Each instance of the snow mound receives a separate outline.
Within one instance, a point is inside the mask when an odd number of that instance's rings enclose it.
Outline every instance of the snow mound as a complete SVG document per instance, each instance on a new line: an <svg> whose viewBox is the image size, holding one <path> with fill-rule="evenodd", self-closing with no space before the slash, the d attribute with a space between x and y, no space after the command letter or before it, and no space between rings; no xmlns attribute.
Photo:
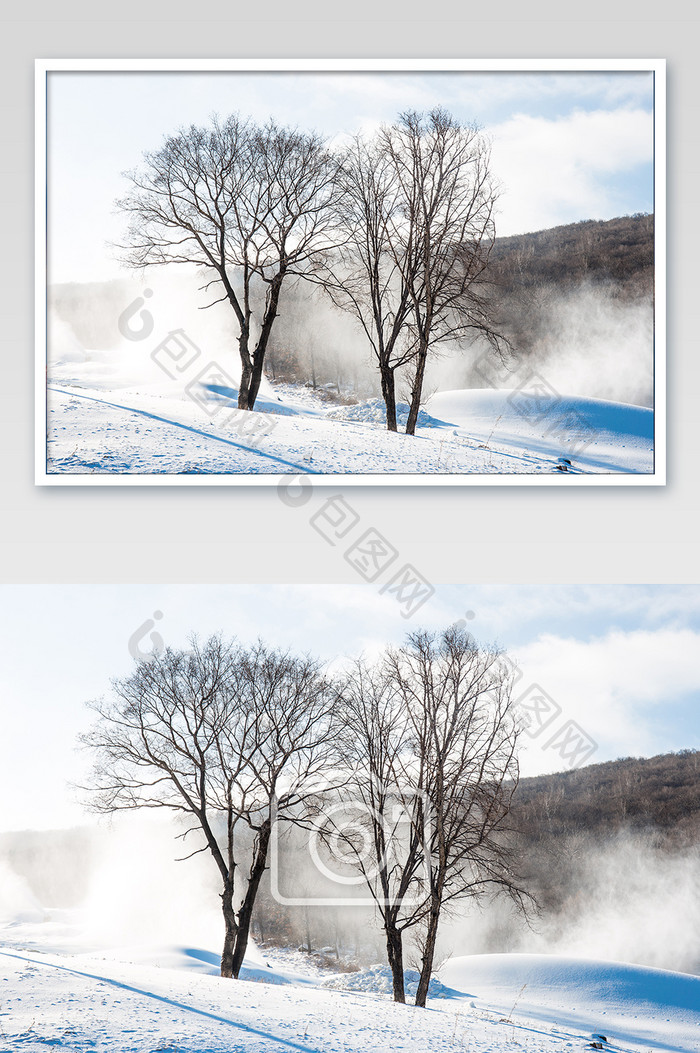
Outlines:
<svg viewBox="0 0 700 1053"><path fill-rule="evenodd" d="M220 973L220 954L200 947L172 945L133 945L100 949L100 953L103 960L176 971L183 971L218 977ZM288 985L296 981L294 975L273 967L263 956L253 941L249 941L243 965L239 975L242 981L279 985ZM89 957L92 952L77 957Z"/></svg>
<svg viewBox="0 0 700 1053"><path fill-rule="evenodd" d="M454 991L474 999L478 1008L489 1008L509 1019L557 1020L559 1025L606 1035L609 1042L682 1051L700 1048L700 977L617 962L531 954L488 954L454 958L440 969L440 979Z"/></svg>
<svg viewBox="0 0 700 1053"><path fill-rule="evenodd" d="M127 945L119 947L100 947L100 953L103 960L178 971L185 970L215 976L220 975L220 955L201 948L164 945ZM89 951L82 955L77 955L78 959L83 957L89 959L93 951Z"/></svg>
<svg viewBox="0 0 700 1053"><path fill-rule="evenodd" d="M393 991L392 973L388 966L375 965L354 973L342 974L332 977L322 983L322 987L337 990L356 991L386 995L391 995ZM419 973L415 970L408 970L404 971L404 981L406 997L411 999L415 998L419 981ZM446 987L434 976L429 983L429 997L445 997L448 993Z"/></svg>
<svg viewBox="0 0 700 1053"><path fill-rule="evenodd" d="M273 413L285 416L297 416L301 411L296 406L285 404L276 394L265 391L256 398L255 407L255 412ZM238 389L228 386L210 383L199 385L206 398L212 403L219 402L236 410L238 403Z"/></svg>
<svg viewBox="0 0 700 1053"><path fill-rule="evenodd" d="M357 404L337 409L327 414L327 419L355 421L386 426L386 408L383 399L377 398ZM426 428L443 427L445 422L433 417L423 410L419 410L417 426ZM408 403L398 402L396 408L398 427L405 428L410 410Z"/></svg>
<svg viewBox="0 0 700 1053"><path fill-rule="evenodd" d="M654 414L651 409L607 400L542 393L535 390L531 393L517 389L466 389L438 392L427 402L431 412L439 414L442 420L452 424L482 430L486 424L495 433L514 431L522 435L528 433L552 436L579 431L584 437L593 441L600 436L612 434L648 441L653 441Z"/></svg>

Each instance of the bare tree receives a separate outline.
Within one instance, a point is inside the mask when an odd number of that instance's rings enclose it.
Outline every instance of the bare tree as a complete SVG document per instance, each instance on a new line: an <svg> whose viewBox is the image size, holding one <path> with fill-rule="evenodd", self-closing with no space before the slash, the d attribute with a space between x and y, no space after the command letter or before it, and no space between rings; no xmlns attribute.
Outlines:
<svg viewBox="0 0 700 1053"><path fill-rule="evenodd" d="M416 263L413 228L404 229L402 219L405 209L399 177L389 155L380 142L357 136L344 154L339 179L343 191L335 204L341 224L347 229L347 237L323 274L323 285L335 305L351 313L359 323L370 344L379 371L389 431L397 431L396 398L396 373L412 359L415 353L415 340L406 323L412 306L410 287Z"/></svg>
<svg viewBox="0 0 700 1053"><path fill-rule="evenodd" d="M385 937L387 957L392 973L394 1001L405 1003L403 952L403 934L423 917L427 886L420 880L425 859L425 821L420 762L412 750L410 720L388 678L382 663L371 666L360 660L344 682L342 689L342 730L340 738L344 762L348 775L335 796L341 806L325 810L322 832L326 843L336 857L346 862L362 876L380 917Z"/></svg>
<svg viewBox="0 0 700 1053"><path fill-rule="evenodd" d="M221 294L213 303L228 301L236 317L241 371L238 399L239 409L253 409L261 381L266 350L277 313L284 282L313 270L335 243L334 219L328 205L337 188L335 179L337 163L318 135L278 126L272 119L261 128L235 115L222 120L214 119L209 127L192 126L167 137L161 149L146 154L144 168L127 174L132 188L117 206L130 216L124 260L133 267L179 263L203 267L208 277L204 290L214 286Z"/></svg>
<svg viewBox="0 0 700 1053"><path fill-rule="evenodd" d="M344 190L336 209L349 234L324 277L324 286L336 305L351 312L359 322L370 343L380 374L389 430L396 431L396 375L404 371L411 373L410 402L406 433L414 434L421 402L427 361L442 342L461 344L482 335L501 357L509 350L509 342L497 332L486 284L486 270L495 236L494 211L498 192L490 171L490 145L475 126L462 124L440 107L424 115L412 111L401 114L393 125L382 127L371 140L358 136L346 151L339 180Z"/></svg>
<svg viewBox="0 0 700 1053"><path fill-rule="evenodd" d="M513 872L514 857L502 833L518 777L516 750L519 731L511 699L511 673L497 650L480 648L470 635L452 627L439 635L417 632L399 649L387 649L371 668L360 662L343 687L344 758L352 772L340 795L347 809L330 824L326 841L331 848L343 844L343 858L363 876L382 921L396 1002L404 1002L403 937L410 930L422 948L422 963L416 1005L425 1006L442 910L467 897L478 897L493 891L505 891L521 906L525 897Z"/></svg>
<svg viewBox="0 0 700 1053"><path fill-rule="evenodd" d="M423 632L413 633L402 648L389 654L390 679L410 720L413 741L430 807L429 896L422 939L422 963L415 1005L425 1006L432 971L440 916L445 907L465 897L477 897L494 890L507 892L518 905L523 906L526 898L513 873L514 858L502 834L518 779L517 744L520 731L511 696L511 673L496 650L482 649L468 633L452 627L439 635Z"/></svg>
<svg viewBox="0 0 700 1053"><path fill-rule="evenodd" d="M194 639L191 651L169 649L149 663L141 663L129 677L114 681L110 700L92 704L98 719L83 741L96 755L90 786L94 809L106 813L139 808L164 808L191 821L182 837L196 833L202 842L190 855L209 851L219 873L225 934L221 965L221 976L237 977L245 955L255 900L266 865L274 820L293 823L303 820L305 809L314 796L314 784L326 770L336 745L333 724L335 694L314 660L274 650L261 643L248 649L214 636L201 645ZM244 850L252 836L252 853Z"/></svg>
<svg viewBox="0 0 700 1053"><path fill-rule="evenodd" d="M393 222L392 240L410 244L411 252L406 269L403 253L394 256L401 260L402 278L410 293L410 321L415 349L410 409L405 433L414 434L419 411L428 357L440 343L450 341L458 344L482 335L500 355L509 347L507 341L496 332L485 287L486 270L495 235L494 211L498 193L490 169L490 145L475 125L464 125L440 107L425 115L411 111L401 114L395 125L383 127L379 133L380 151L388 158L401 189L402 203L399 222Z"/></svg>

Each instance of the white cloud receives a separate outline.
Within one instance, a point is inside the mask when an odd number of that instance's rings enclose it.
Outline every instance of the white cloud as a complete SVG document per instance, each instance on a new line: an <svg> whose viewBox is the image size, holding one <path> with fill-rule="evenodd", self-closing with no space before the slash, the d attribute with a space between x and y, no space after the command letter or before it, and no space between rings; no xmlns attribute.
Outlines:
<svg viewBox="0 0 700 1053"><path fill-rule="evenodd" d="M638 630L627 632L613 630L590 641L544 634L514 655L524 676L515 689L517 695L534 681L562 707L561 721L573 719L600 745L602 756L649 755L669 749L668 741L658 742L656 729L664 708L680 701L700 688L697 659L700 648L700 633L689 629L664 628L657 631ZM564 766L556 756L542 751L538 740L533 740L528 752L526 767L528 774L537 770L555 770ZM677 738L679 727L671 720L668 739ZM695 741L683 741L672 748L694 747Z"/></svg>
<svg viewBox="0 0 700 1053"><path fill-rule="evenodd" d="M476 115L487 113L494 107L509 106L520 113L529 106L553 104L561 109L570 105L604 106L613 107L641 105L648 106L652 96L653 74L646 72L612 72L594 71L582 72L564 71L472 74L467 78L453 81L454 101L471 108Z"/></svg>
<svg viewBox="0 0 700 1053"><path fill-rule="evenodd" d="M493 139L492 164L493 172L502 183L505 192L501 200L500 234L515 233L541 229L580 218L610 218L616 208L614 194L608 182L610 177L631 171L636 166L653 161L653 116L644 109L618 109L610 111L576 111L568 117L550 119L519 114L487 130Z"/></svg>

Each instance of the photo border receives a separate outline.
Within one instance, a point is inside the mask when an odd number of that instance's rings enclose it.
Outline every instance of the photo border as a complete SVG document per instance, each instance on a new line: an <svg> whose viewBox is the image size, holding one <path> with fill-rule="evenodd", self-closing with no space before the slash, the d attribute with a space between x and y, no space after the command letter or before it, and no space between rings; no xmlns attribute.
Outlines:
<svg viewBox="0 0 700 1053"><path fill-rule="evenodd" d="M563 472L545 476L519 474L439 473L371 473L305 474L305 478L321 486L657 486L666 484L666 59L552 59L387 59L251 58L229 59L84 59L41 59L35 61L35 485L42 486L276 486L281 478L293 477L293 473L160 474L48 474L47 469L47 254L47 85L50 72L286 72L547 72L650 71L654 77L653 101L654 271L654 472L571 475Z"/></svg>

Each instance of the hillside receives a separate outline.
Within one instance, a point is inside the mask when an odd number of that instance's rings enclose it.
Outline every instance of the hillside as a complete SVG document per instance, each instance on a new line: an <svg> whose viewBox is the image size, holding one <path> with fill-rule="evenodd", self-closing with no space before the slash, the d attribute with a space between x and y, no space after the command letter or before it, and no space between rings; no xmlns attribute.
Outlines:
<svg viewBox="0 0 700 1053"><path fill-rule="evenodd" d="M564 287L583 281L616 283L626 295L651 295L653 291L654 263L654 219L652 215L641 214L616 218L606 221L588 220L540 231L496 239L491 256L494 279L506 289L530 288L549 282Z"/></svg>
<svg viewBox="0 0 700 1053"><path fill-rule="evenodd" d="M700 750L686 750L679 753L664 754L649 758L625 758L550 775L523 779L518 788L512 823L524 836L538 840L584 831L597 835L612 833L621 828L652 830L669 838L682 839L700 833Z"/></svg>
<svg viewBox="0 0 700 1053"><path fill-rule="evenodd" d="M635 331L639 308L652 303L654 288L654 216L637 214L604 221L588 220L515 236L496 237L487 271L499 330L511 341L518 357L541 356L547 352L553 338L559 352L563 343L574 341L578 347L576 357L591 356L591 340L606 346L614 336L617 357L620 353L620 329ZM318 331L306 323L305 314L311 303L316 311L324 304L307 291L297 290L287 305L272 339L267 366L270 378L332 391L338 395L357 396L368 379L352 360L352 365L342 360L324 338L323 327ZM456 372L460 385L481 387L484 379L471 368L472 355L465 354L462 373ZM644 318L644 342L636 350L635 363L649 341L651 329ZM580 332L579 314L588 319L593 331ZM600 397L617 398L617 393L600 392Z"/></svg>
<svg viewBox="0 0 700 1053"><path fill-rule="evenodd" d="M497 917L485 940L487 946L500 940L500 949L540 949L543 945L563 953L603 954L651 966L676 967L699 975L700 889L697 878L700 861L700 750L689 750L647 758L626 758L561 773L522 780L510 819L518 849L521 880L538 903L536 936L529 935L519 921Z"/></svg>
<svg viewBox="0 0 700 1053"><path fill-rule="evenodd" d="M617 397L615 384L606 391L611 376L637 377L637 383L625 391L625 400L651 406L654 335L654 218L650 215L634 215L605 221L589 220L526 234L495 239L488 271L496 326L511 342L518 363L531 362L555 387L575 375L592 393L605 398ZM478 384L478 377L466 372L467 382Z"/></svg>

